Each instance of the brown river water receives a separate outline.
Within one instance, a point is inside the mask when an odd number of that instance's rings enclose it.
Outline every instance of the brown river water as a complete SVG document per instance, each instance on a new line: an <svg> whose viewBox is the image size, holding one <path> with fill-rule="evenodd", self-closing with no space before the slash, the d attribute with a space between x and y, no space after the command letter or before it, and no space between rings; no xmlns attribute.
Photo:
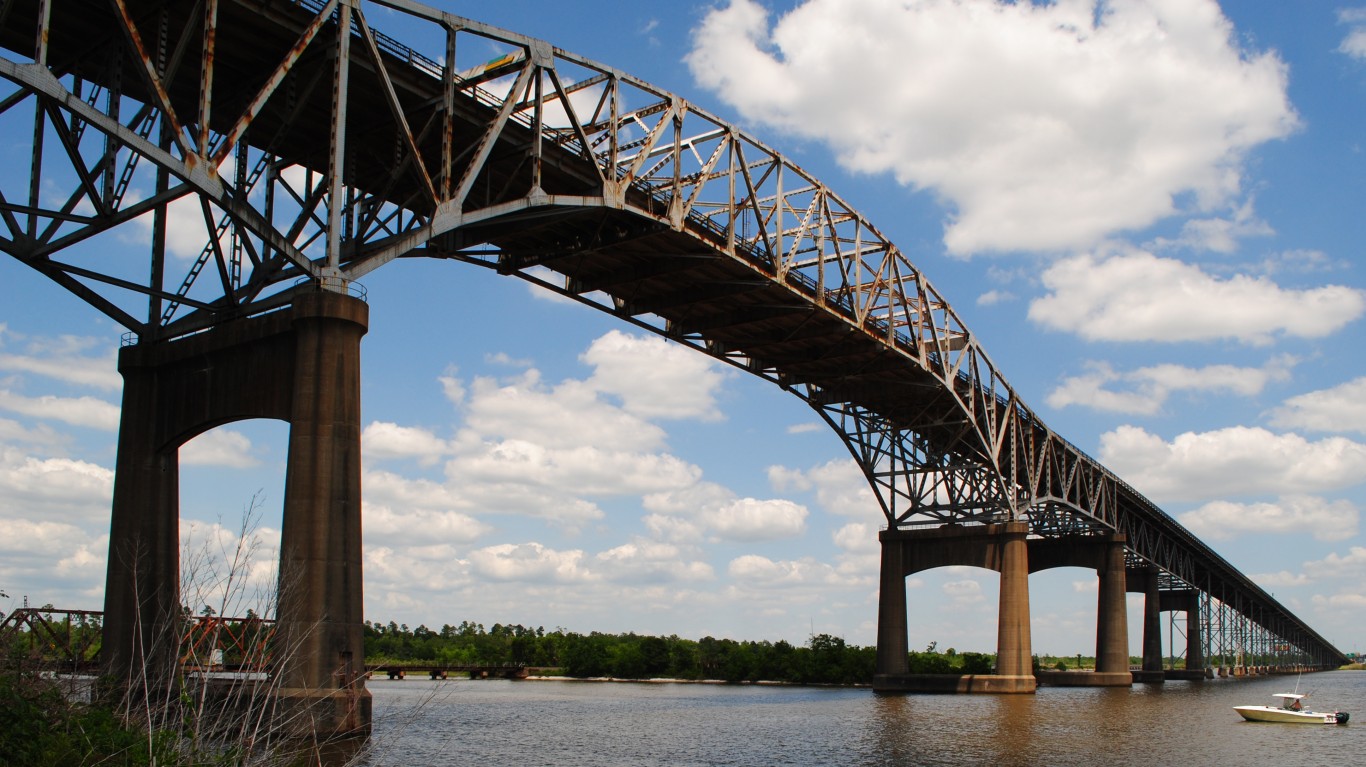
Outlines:
<svg viewBox="0 0 1366 767"><path fill-rule="evenodd" d="M1034 696L879 695L865 689L740 685L547 681L370 681L375 713L373 749L362 763L371 767L430 765L563 765L639 767L828 765L1275 765L1347 767L1366 763L1366 672L1342 671L1303 675L1211 680L1103 689L1041 687ZM1246 723L1232 710L1234 705L1271 703L1271 693L1294 691L1297 685L1314 710L1349 710L1354 721L1344 726Z"/></svg>

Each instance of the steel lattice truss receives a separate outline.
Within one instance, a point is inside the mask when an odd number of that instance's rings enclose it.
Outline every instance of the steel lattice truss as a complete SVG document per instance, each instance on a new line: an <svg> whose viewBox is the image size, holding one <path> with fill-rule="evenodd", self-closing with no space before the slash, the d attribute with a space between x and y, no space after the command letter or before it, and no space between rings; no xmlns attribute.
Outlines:
<svg viewBox="0 0 1366 767"><path fill-rule="evenodd" d="M0 187L0 249L62 285L149 344L284 306L299 289L356 290L365 275L400 257L450 258L487 266L543 285L773 381L809 402L842 437L873 486L889 526L1026 519L1039 536L1106 530L1126 533L1130 553L1217 598L1310 652L1335 656L1336 650L1153 504L1045 426L1017 396L959 317L905 254L828 187L756 139L678 97L623 73L532 39L401 0L0 0L0 79L0 130L33 136L26 155L8 156ZM150 258L131 260L101 245L114 229L150 236ZM369 16L397 11L409 38L424 41L429 57L374 31ZM183 258L186 229L198 232L198 248Z"/></svg>

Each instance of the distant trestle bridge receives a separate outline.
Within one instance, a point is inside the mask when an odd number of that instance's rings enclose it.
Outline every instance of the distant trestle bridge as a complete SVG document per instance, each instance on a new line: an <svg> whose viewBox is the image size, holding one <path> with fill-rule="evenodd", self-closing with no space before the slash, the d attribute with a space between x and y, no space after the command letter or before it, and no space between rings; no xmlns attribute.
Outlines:
<svg viewBox="0 0 1366 767"><path fill-rule="evenodd" d="M884 515L878 682L885 690L916 686L906 675L906 574L946 564L976 564L1002 573L997 673L970 689L1032 692L1027 574L1050 566L1092 566L1100 579L1097 653L1101 683L1129 684L1125 591L1145 592L1145 669L1161 612L1186 612L1186 665L1196 668L1288 647L1309 668L1336 667L1347 660L1339 650L1146 498L1049 428L1021 401L957 314L906 255L831 189L752 136L663 89L540 41L402 0L0 0L0 131L28 137L28 175L0 178L0 247L130 331L119 364L125 383L112 515L103 660L112 675L172 666L177 609L178 446L205 430L244 418L277 418L291 423L282 541L278 631L302 650L283 670L283 690L316 719L320 734L369 731L361 645L359 347L369 319L358 281L398 258L448 259L516 276L760 376L808 402L841 438L871 484ZM167 256L172 203L186 203L212 235L189 264ZM117 228L151 220L147 258L130 259L100 237ZM375 8L396 12L407 36L433 46L423 54L371 27Z"/></svg>

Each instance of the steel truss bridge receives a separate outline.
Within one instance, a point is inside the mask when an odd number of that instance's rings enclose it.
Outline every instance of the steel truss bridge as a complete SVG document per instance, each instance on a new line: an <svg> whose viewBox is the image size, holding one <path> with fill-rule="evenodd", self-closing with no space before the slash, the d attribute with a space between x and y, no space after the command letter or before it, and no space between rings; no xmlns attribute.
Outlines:
<svg viewBox="0 0 1366 767"><path fill-rule="evenodd" d="M1160 567L1164 588L1200 591L1207 658L1279 648L1321 667L1346 662L1342 653L1150 501L1047 427L1013 390L951 306L908 257L834 191L757 139L675 95L612 68L533 39L403 0L0 0L0 130L30 142L11 150L0 185L0 250L44 275L124 327L138 344L155 344L284 307L300 289L354 290L366 275L398 258L422 257L460 261L524 279L760 376L804 400L840 435L872 486L889 527L1024 521L1037 537L1122 532L1130 565ZM201 223L203 248L193 259L171 258L169 241L187 217ZM114 229L140 226L152 233L146 258L101 245ZM380 13L414 42L403 45L371 26Z"/></svg>

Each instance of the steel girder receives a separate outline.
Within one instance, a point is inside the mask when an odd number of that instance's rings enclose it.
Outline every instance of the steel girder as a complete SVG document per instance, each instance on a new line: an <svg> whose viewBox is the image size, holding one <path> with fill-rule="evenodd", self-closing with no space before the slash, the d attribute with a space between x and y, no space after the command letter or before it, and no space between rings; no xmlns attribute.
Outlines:
<svg viewBox="0 0 1366 767"><path fill-rule="evenodd" d="M1220 600L1280 637L1301 633L1305 648L1335 649L1142 496L1043 424L1015 393L944 297L894 244L831 189L759 141L674 94L549 44L402 0L0 0L0 44L15 56L0 58L0 120L32 134L26 168L0 180L0 249L59 283L149 344L286 305L300 284L340 291L398 257L455 258L527 279L766 378L807 401L840 435L873 487L889 526L1024 519L1039 536L1110 530L1126 534L1130 553ZM432 59L372 29L367 10L393 10L436 50ZM92 246L111 230L139 227L150 232L149 260L131 262ZM204 235L192 258L174 252L188 212Z"/></svg>

